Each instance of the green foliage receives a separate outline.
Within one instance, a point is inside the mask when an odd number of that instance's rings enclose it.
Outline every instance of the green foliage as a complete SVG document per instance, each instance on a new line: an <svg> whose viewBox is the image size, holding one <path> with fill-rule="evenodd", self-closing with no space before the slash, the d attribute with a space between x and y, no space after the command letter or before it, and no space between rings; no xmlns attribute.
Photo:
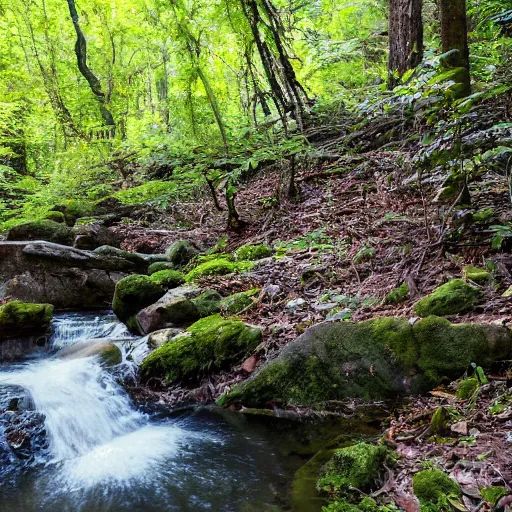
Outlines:
<svg viewBox="0 0 512 512"><path fill-rule="evenodd" d="M493 506L496 506L500 499L505 496L509 494L509 491L505 487L501 486L493 486L495 487L490 487L479 489L483 500L489 503Z"/></svg>
<svg viewBox="0 0 512 512"><path fill-rule="evenodd" d="M384 303L392 305L401 303L407 300L409 295L409 291L408 284L405 282L398 287L392 290L388 293L384 299Z"/></svg>
<svg viewBox="0 0 512 512"><path fill-rule="evenodd" d="M206 276L217 275L225 275L240 272L245 272L251 270L255 265L251 262L243 261L233 262L223 258L216 258L214 259L200 264L188 272L186 276L186 282L190 282Z"/></svg>
<svg viewBox="0 0 512 512"><path fill-rule="evenodd" d="M245 245L237 249L234 254L236 260L249 261L253 261L261 259L272 255L272 249L264 244L258 245Z"/></svg>

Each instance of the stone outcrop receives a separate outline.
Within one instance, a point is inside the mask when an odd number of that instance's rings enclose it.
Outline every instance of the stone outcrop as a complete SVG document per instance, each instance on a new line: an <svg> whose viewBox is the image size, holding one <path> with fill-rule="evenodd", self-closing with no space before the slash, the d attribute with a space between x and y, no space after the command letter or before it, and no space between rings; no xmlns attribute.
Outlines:
<svg viewBox="0 0 512 512"><path fill-rule="evenodd" d="M81 250L48 242L34 241L20 241L18 242L0 242L0 298L9 297L23 301L52 304L57 308L101 308L110 307L116 283L128 273L135 271L135 264L120 256Z"/></svg>

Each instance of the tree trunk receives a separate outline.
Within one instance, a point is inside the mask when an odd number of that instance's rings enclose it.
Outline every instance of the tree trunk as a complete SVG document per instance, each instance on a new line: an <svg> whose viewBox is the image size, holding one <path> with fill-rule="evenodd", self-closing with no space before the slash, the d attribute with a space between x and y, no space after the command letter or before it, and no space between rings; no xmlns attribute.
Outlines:
<svg viewBox="0 0 512 512"><path fill-rule="evenodd" d="M107 107L105 94L102 90L100 81L88 66L87 61L87 43L79 23L79 19L74 0L67 0L70 14L75 30L77 37L75 45L75 53L77 57L77 62L79 70L82 75L87 81L91 90L99 102L99 109L106 125L112 127L109 133L115 133L115 121L110 111Z"/></svg>
<svg viewBox="0 0 512 512"><path fill-rule="evenodd" d="M229 179L226 183L225 194L226 202L228 213L228 229L235 231L238 231L243 228L246 224L243 220L241 220L238 213L236 209L236 199L237 189Z"/></svg>
<svg viewBox="0 0 512 512"><path fill-rule="evenodd" d="M442 52L445 53L452 51L452 53L443 59L443 65L449 69L460 69L454 78L461 86L458 92L458 97L463 97L469 95L471 91L470 75L469 52L467 32L466 0L439 0L439 10Z"/></svg>
<svg viewBox="0 0 512 512"><path fill-rule="evenodd" d="M390 0L389 23L389 47L388 70L388 87L392 89L398 84L398 78L402 77L406 71L415 68L421 62L423 55L423 34L422 11L422 0Z"/></svg>

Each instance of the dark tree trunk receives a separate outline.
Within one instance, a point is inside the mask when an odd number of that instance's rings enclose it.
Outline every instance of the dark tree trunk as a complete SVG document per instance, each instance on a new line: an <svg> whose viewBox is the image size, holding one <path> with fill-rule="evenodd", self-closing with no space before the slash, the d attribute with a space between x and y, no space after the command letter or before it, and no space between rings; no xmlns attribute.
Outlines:
<svg viewBox="0 0 512 512"><path fill-rule="evenodd" d="M390 0L389 23L389 48L388 71L388 87L391 89L397 85L399 78L403 76L405 72L418 66L422 59L423 55L423 34L422 11L422 0Z"/></svg>
<svg viewBox="0 0 512 512"><path fill-rule="evenodd" d="M237 211L236 206L236 188L229 180L226 184L225 195L228 214L228 229L235 231L238 231L243 228L246 224L243 220L241 220Z"/></svg>
<svg viewBox="0 0 512 512"><path fill-rule="evenodd" d="M445 53L454 50L450 55L443 59L443 65L449 69L453 69L460 68L460 72L454 78L461 86L458 96L462 97L469 95L471 91L470 76L469 51L467 33L466 0L439 0L439 10L442 52Z"/></svg>
<svg viewBox="0 0 512 512"><path fill-rule="evenodd" d="M109 133L115 133L115 121L110 111L106 105L106 98L104 92L102 91L101 84L99 80L89 67L87 63L87 43L79 23L79 19L74 0L67 0L70 14L75 30L77 37L75 45L75 53L77 57L78 68L83 77L87 80L91 90L99 102L99 109L106 125L112 128Z"/></svg>

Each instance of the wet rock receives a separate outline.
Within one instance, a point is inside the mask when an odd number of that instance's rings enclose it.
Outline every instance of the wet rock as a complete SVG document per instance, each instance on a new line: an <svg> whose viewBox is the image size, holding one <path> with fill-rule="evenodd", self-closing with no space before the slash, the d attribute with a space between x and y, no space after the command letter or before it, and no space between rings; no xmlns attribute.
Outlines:
<svg viewBox="0 0 512 512"><path fill-rule="evenodd" d="M50 326L54 311L54 307L49 304L40 304L26 303L19 301L10 301L0 307L0 342L7 339L25 336L44 335Z"/></svg>
<svg viewBox="0 0 512 512"><path fill-rule="evenodd" d="M237 320L224 319L219 315L214 315L197 321L187 329L188 336L179 336L169 343L163 345L148 356L143 362L140 368L142 380L146 382L153 378L163 379L169 384L178 381L185 382L197 382L201 376L227 368L234 364L239 364L258 346L262 338L261 330Z"/></svg>
<svg viewBox="0 0 512 512"><path fill-rule="evenodd" d="M88 340L76 343L71 346L61 349L56 355L56 357L67 360L71 360L92 357L98 357L103 366L113 366L122 362L122 353L118 346L110 342L106 340Z"/></svg>
<svg viewBox="0 0 512 512"><path fill-rule="evenodd" d="M155 330L168 326L180 326L190 324L199 319L201 315L197 307L192 300L182 297L175 297L164 302L160 301L145 308L135 316L142 333L147 334Z"/></svg>
<svg viewBox="0 0 512 512"><path fill-rule="evenodd" d="M155 349L170 341L175 337L181 334L186 331L184 329L176 328L169 328L156 331L151 333L148 338L148 345L150 349Z"/></svg>

